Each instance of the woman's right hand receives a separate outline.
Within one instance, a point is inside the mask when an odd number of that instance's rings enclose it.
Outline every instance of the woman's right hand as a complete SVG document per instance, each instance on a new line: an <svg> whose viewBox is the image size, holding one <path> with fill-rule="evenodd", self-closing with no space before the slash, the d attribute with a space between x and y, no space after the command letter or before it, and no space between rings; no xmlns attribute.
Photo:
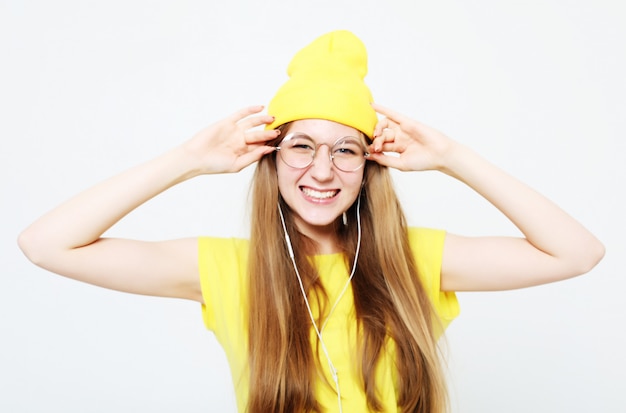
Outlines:
<svg viewBox="0 0 626 413"><path fill-rule="evenodd" d="M183 144L183 148L196 160L197 164L194 169L200 174L213 174L238 172L258 160L263 156L274 151L273 147L267 146L266 142L275 139L279 134L279 130L268 130L256 128L262 125L272 124L274 117L267 115L257 115L263 110L263 106L251 106L239 110L224 119L213 124L200 131L191 139Z"/></svg>
<svg viewBox="0 0 626 413"><path fill-rule="evenodd" d="M197 133L192 139L157 157L108 179L80 193L38 219L20 234L18 242L26 256L36 264L50 271L78 280L103 287L132 293L202 300L197 269L197 242L194 238L156 242L149 242L126 239L103 238L103 233L133 210L174 185L201 174L237 172L275 149L264 144L279 135L276 131L254 128L273 122L272 116L258 115L263 106L251 106L237 112Z"/></svg>

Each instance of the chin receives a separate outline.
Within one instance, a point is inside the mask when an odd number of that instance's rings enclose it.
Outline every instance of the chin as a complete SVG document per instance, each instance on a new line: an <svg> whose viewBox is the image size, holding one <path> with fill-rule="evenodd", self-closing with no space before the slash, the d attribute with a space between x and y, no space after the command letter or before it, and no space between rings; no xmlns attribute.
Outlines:
<svg viewBox="0 0 626 413"><path fill-rule="evenodd" d="M339 216L340 215L322 216L308 216L306 214L302 215L298 215L298 220L302 225L312 227L322 228L331 227L335 223Z"/></svg>

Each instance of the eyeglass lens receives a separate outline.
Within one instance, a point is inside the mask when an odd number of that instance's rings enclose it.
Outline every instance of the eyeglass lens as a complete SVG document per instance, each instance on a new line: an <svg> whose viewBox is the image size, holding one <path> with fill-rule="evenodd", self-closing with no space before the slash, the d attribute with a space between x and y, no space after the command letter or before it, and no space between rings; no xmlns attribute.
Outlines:
<svg viewBox="0 0 626 413"><path fill-rule="evenodd" d="M287 135L278 148L282 159L288 166L295 168L304 168L310 165L313 161L319 146L308 135L300 133L295 133ZM330 149L330 156L333 163L338 169L346 172L357 171L365 162L366 152L361 141L357 138L348 136L338 139Z"/></svg>

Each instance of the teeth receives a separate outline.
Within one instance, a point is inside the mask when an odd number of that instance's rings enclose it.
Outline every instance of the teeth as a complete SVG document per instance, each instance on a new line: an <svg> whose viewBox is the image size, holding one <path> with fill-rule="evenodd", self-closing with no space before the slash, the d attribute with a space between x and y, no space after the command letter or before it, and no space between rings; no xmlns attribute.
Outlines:
<svg viewBox="0 0 626 413"><path fill-rule="evenodd" d="M302 188L303 193L308 196L311 197L321 199L325 199L333 197L337 192L336 190L326 191L316 191L312 189L308 188Z"/></svg>

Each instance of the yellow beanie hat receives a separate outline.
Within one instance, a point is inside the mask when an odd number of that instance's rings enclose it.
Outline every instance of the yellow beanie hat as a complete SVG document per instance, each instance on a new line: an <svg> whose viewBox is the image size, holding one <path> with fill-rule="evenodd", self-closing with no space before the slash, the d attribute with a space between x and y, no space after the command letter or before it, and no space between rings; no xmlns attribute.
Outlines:
<svg viewBox="0 0 626 413"><path fill-rule="evenodd" d="M377 119L376 113L371 106L373 99L370 91L364 82L367 71L367 51L361 40L349 31L341 30L324 34L302 49L293 57L287 69L289 80L283 84L269 104L267 112L275 117L275 121L266 127L271 130L288 122L303 119L322 119L334 121L356 128L371 138Z"/></svg>

